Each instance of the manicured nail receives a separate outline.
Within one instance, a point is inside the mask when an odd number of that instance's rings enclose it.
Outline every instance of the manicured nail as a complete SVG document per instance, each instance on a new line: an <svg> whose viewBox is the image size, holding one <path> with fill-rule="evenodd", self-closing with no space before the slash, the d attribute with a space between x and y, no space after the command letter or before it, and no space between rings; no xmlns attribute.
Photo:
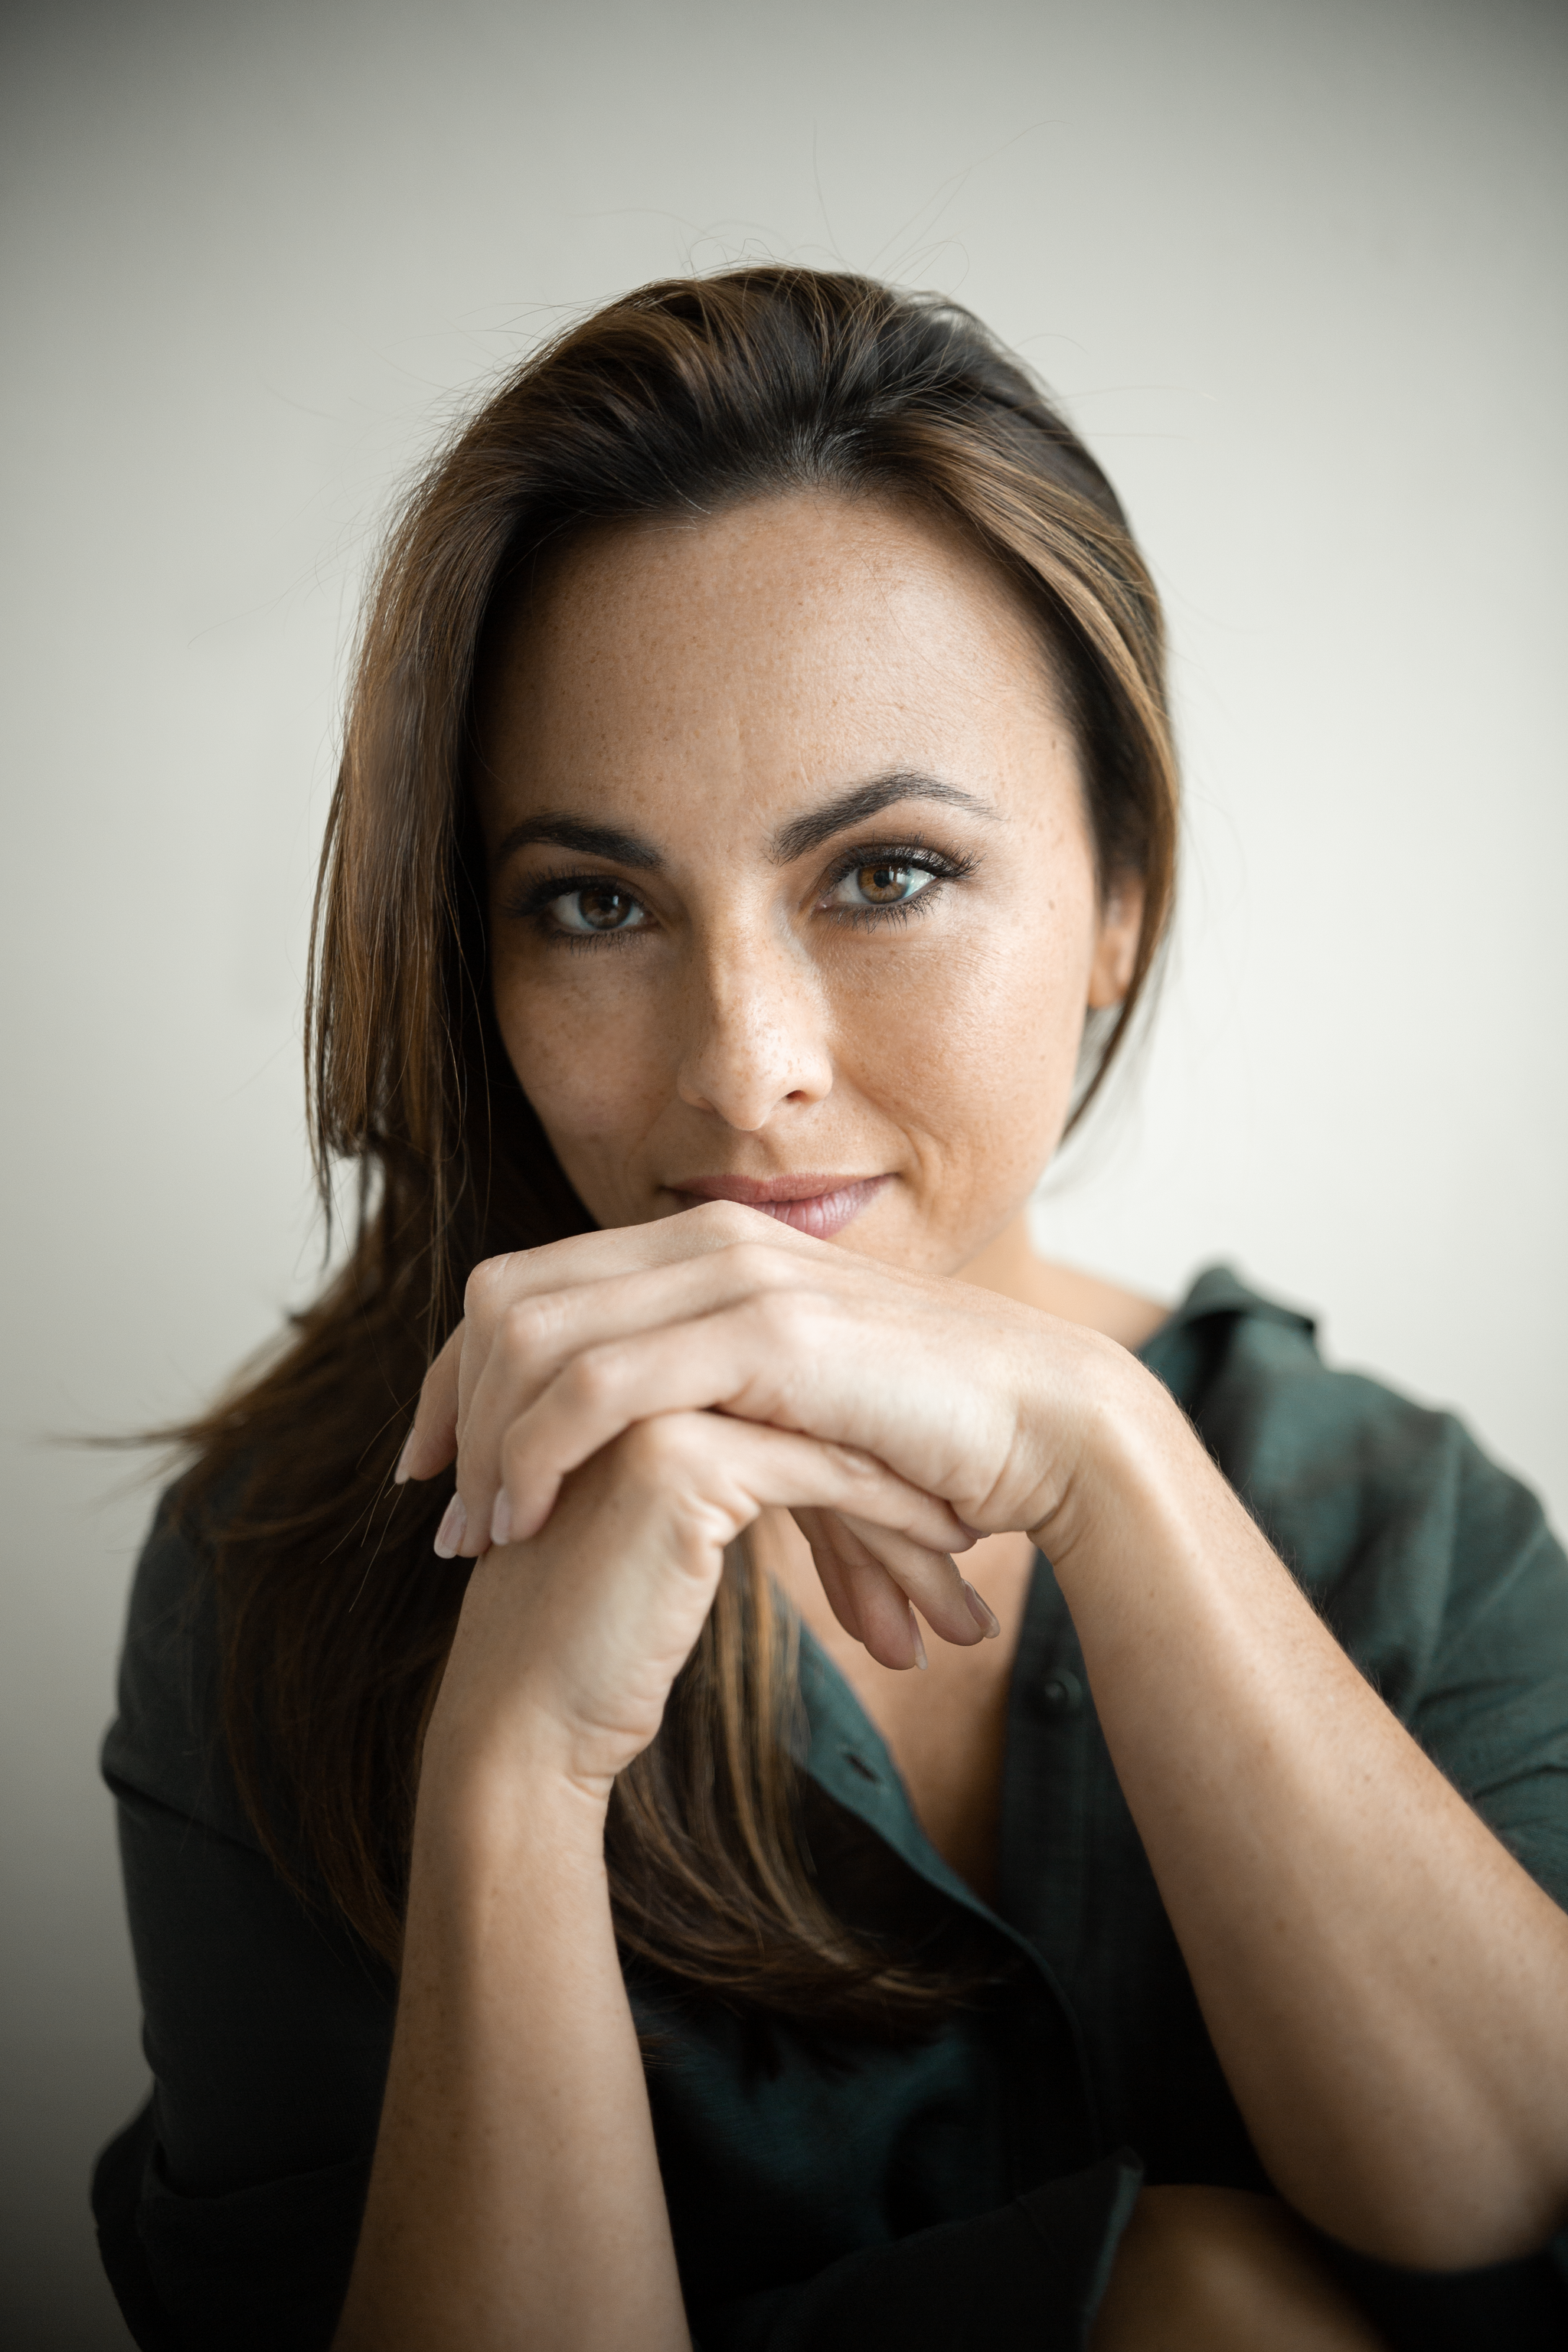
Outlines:
<svg viewBox="0 0 1568 2352"><path fill-rule="evenodd" d="M437 1557L449 1559L457 1556L467 1531L466 1511L459 1496L454 1494L447 1507L435 1538L434 1549Z"/></svg>
<svg viewBox="0 0 1568 2352"><path fill-rule="evenodd" d="M962 1580L966 1601L972 1615L986 1638L998 1638L1001 1630L999 1622L990 1608L967 1580Z"/></svg>
<svg viewBox="0 0 1568 2352"><path fill-rule="evenodd" d="M493 1510L489 1540L493 1547L504 1546L511 1540L512 1511L508 1493L503 1487L497 1498Z"/></svg>
<svg viewBox="0 0 1568 2352"><path fill-rule="evenodd" d="M407 1481L409 1473L406 1466L408 1456L414 1442L414 1432L411 1428L403 1444L393 1474L393 1484L400 1486Z"/></svg>
<svg viewBox="0 0 1568 2352"><path fill-rule="evenodd" d="M928 1669L928 1660L918 1619L911 1604L910 1611L910 1617L914 1650L914 1663L917 1668L923 1671Z"/></svg>

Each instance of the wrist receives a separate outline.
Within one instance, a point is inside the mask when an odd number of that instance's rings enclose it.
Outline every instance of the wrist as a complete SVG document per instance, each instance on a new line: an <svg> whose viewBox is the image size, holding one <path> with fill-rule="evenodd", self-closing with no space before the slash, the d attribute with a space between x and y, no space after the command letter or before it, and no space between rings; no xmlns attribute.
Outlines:
<svg viewBox="0 0 1568 2352"><path fill-rule="evenodd" d="M1190 1423L1163 1384L1124 1349L1093 1338L1075 1372L1072 1414L1054 1483L1044 1497L1046 1507L1027 1532L1050 1560L1063 1587L1083 1576L1098 1580L1131 1562L1150 1543L1176 1538L1205 1508L1205 1490L1220 1481ZM1058 1432L1066 1419L1054 1398L1045 1408Z"/></svg>
<svg viewBox="0 0 1568 2352"><path fill-rule="evenodd" d="M464 1725L442 1721L438 1706L427 1733L421 1759L416 1821L416 1844L437 1836L446 1849L480 1858L526 1851L602 1861L605 1823L614 1777L584 1770L574 1742L545 1714L524 1708L512 1711L506 1726L489 1725L479 1733Z"/></svg>

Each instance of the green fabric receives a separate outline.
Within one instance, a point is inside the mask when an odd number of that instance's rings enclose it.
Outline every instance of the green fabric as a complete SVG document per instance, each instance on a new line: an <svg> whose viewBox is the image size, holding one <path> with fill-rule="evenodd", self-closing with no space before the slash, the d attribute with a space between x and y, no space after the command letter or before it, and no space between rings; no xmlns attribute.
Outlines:
<svg viewBox="0 0 1568 2352"><path fill-rule="evenodd" d="M838 1674L808 1636L802 1644L811 1852L826 1893L845 1916L987 1958L994 1982L926 2042L896 2048L744 2021L641 1969L627 1981L652 2046L648 2090L688 2301L703 2352L763 2352L1082 2346L1139 2179L1268 2187L1218 2065L1100 1730L1070 1617L1045 1560L1038 1561L1010 1695L996 1902L987 1907L943 1864L921 1830L884 1746ZM200 1561L162 1519L139 1571L106 1772L116 1791L155 2092L149 2111L105 2154L95 2195L106 2263L143 2345L326 2345L351 2256L386 2063L395 1990L379 1964L284 1896L243 1820L212 1744L213 1639ZM1252 1294L1225 1268L1209 1271L1142 1353L1193 1417L1212 1454L1382 1696L1557 1902L1568 1901L1568 1566L1527 1492L1486 1459L1456 1421L1321 1362L1309 1319ZM1568 2300L1550 2257L1454 2282L1346 2265L1393 2343L1437 2347L1568 2342Z"/></svg>

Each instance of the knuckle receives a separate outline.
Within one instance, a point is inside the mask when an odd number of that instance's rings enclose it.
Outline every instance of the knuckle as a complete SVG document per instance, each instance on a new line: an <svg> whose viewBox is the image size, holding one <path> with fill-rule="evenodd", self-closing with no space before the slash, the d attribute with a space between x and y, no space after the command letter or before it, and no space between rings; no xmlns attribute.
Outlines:
<svg viewBox="0 0 1568 2352"><path fill-rule="evenodd" d="M690 1433L683 1426L683 1417L661 1416L632 1425L616 1443L616 1450L623 1465L640 1480L653 1486L666 1486L688 1465L691 1453Z"/></svg>
<svg viewBox="0 0 1568 2352"><path fill-rule="evenodd" d="M570 1402L574 1409L590 1413L606 1407L613 1401L618 1383L618 1369L616 1356L611 1349L596 1349L585 1352L574 1360L563 1377Z"/></svg>
<svg viewBox="0 0 1568 2352"><path fill-rule="evenodd" d="M737 1243L754 1238L758 1213L742 1203L729 1201L713 1201L703 1204L692 1213L704 1230L718 1238Z"/></svg>
<svg viewBox="0 0 1568 2352"><path fill-rule="evenodd" d="M508 1361L527 1364L537 1358L544 1344L551 1318L545 1303L535 1298L511 1302L501 1313L498 1326L497 1343L502 1349Z"/></svg>
<svg viewBox="0 0 1568 2352"><path fill-rule="evenodd" d="M757 1237L753 1232L731 1244L729 1255L732 1271L745 1288L771 1291L788 1283L795 1271L785 1261L783 1253Z"/></svg>
<svg viewBox="0 0 1568 2352"><path fill-rule="evenodd" d="M496 1310L504 1288L507 1274L517 1254L508 1253L482 1261L471 1270L465 1286L464 1309L466 1318L482 1317Z"/></svg>
<svg viewBox="0 0 1568 2352"><path fill-rule="evenodd" d="M883 1465L874 1456L861 1449L835 1443L827 1445L825 1450L842 1471L861 1485L872 1482L882 1484L890 1483L889 1475Z"/></svg>
<svg viewBox="0 0 1568 2352"><path fill-rule="evenodd" d="M819 1294L793 1286L770 1286L752 1307L765 1340L782 1349L793 1351L806 1344L820 1344L825 1301Z"/></svg>

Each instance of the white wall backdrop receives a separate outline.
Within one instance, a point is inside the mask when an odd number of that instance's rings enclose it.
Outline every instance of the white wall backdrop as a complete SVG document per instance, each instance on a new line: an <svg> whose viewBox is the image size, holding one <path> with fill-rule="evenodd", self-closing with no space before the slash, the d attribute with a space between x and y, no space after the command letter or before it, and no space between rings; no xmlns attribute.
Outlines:
<svg viewBox="0 0 1568 2352"><path fill-rule="evenodd" d="M1112 471L1169 596L1191 797L1186 911L1142 1087L1046 1189L1041 1238L1055 1253L1170 1292L1214 1255L1322 1311L1330 1352L1458 1408L1568 1518L1564 1025L1564 214L1568 15L1540 0L262 0L49 2L5 19L5 1444L0 1815L5 1839L0 2336L47 2352L125 2344L91 2251L85 2174L144 2082L107 1801L94 1780L125 1588L147 1503L106 1459L46 1443L53 1433L123 1430L186 1411L313 1279L298 1061L308 888L331 771L335 695L362 564L391 487L486 376L564 316L650 276L757 254L842 263L957 293L1040 367Z"/></svg>

